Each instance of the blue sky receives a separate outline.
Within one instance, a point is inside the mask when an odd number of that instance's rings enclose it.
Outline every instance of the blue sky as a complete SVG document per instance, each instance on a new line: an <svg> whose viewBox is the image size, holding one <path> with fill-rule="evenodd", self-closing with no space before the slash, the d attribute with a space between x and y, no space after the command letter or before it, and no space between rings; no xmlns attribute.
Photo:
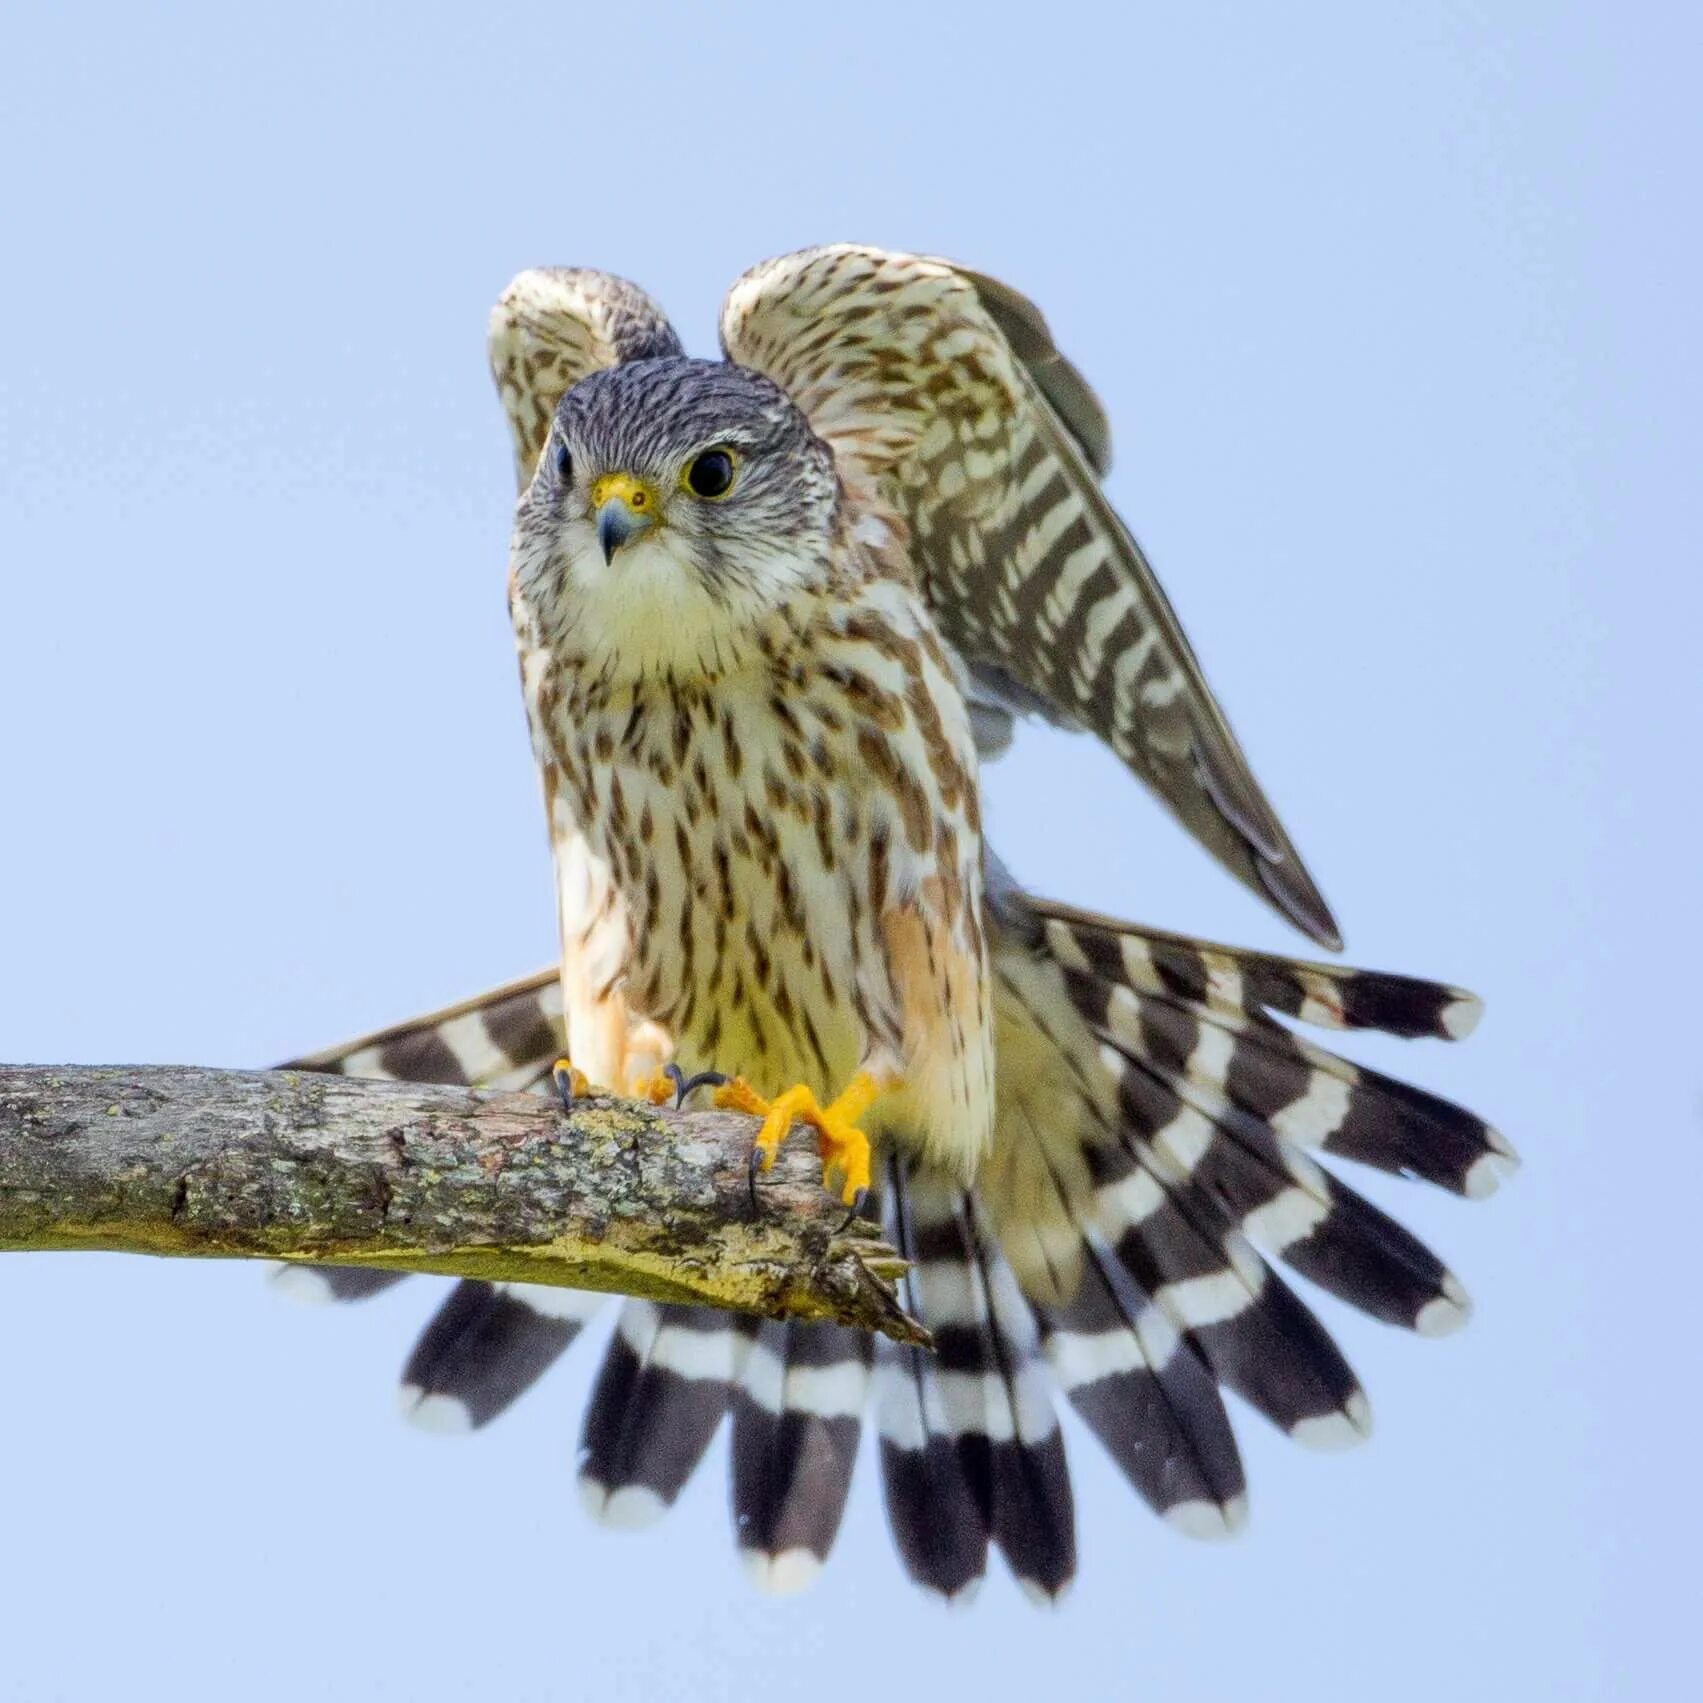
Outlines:
<svg viewBox="0 0 1703 1703"><path fill-rule="evenodd" d="M1469 1046L1361 1049L1493 1116L1525 1154L1526 1170L1488 1205L1369 1185L1445 1253L1480 1303L1471 1330L1441 1343L1411 1340L1320 1303L1372 1392L1378 1433L1350 1456L1307 1456L1242 1414L1253 1524L1234 1546L1192 1547L1148 1518L1084 1436L1074 1435L1084 1577L1061 1612L1038 1616L996 1580L969 1616L945 1618L902 1585L866 1469L832 1568L803 1600L758 1599L734 1566L717 1470L648 1536L605 1535L580 1515L570 1470L589 1351L475 1440L424 1438L394 1418L393 1377L430 1300L423 1282L335 1316L278 1301L254 1269L62 1256L0 1261L6 1355L0 1697L783 1697L1506 1698L1674 1695L1696 1584L1694 1245L1703 1093L1697 999L1699 372L1695 10L1548 5L1087 7L1038 6L323 8L9 6L0 20L0 142L7 230L0 280L0 1053L10 1059L262 1064L530 970L552 950L552 890L502 599L510 466L481 351L487 305L524 264L593 263L639 278L707 352L721 289L754 259L819 239L856 238L958 256L1032 294L1107 401L1117 438L1112 493L1151 553L1260 772L1345 926L1351 960L1463 981L1490 1003ZM987 782L995 843L1041 891L1212 937L1292 950L1301 942L1203 859L1103 754L1035 731Z"/></svg>

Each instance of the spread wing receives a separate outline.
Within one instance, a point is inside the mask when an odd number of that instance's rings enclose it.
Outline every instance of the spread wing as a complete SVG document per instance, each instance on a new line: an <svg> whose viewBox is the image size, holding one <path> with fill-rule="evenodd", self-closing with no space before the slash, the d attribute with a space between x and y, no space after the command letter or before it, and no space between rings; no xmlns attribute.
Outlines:
<svg viewBox="0 0 1703 1703"><path fill-rule="evenodd" d="M492 373L511 430L518 486L525 487L542 451L556 405L568 389L591 372L633 360L683 354L683 346L660 309L640 288L614 275L586 269L537 267L518 274L492 309L488 331L488 351Z"/></svg>
<svg viewBox="0 0 1703 1703"><path fill-rule="evenodd" d="M1334 919L1257 782L1144 555L1101 491L1111 451L1105 415L1078 370L1056 350L1039 310L1007 286L945 262L854 245L832 245L766 262L735 283L723 308L722 341L729 359L763 372L784 388L835 452L850 489L875 489L910 525L915 560L935 616L990 699L1093 730L1150 786L1204 846L1318 942L1341 945Z"/></svg>

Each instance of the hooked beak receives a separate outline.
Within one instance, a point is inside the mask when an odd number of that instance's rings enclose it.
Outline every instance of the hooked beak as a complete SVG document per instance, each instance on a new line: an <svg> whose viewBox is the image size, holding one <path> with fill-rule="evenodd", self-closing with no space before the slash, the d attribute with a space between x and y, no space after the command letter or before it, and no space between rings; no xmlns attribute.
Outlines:
<svg viewBox="0 0 1703 1703"><path fill-rule="evenodd" d="M657 524L657 496L650 486L626 474L613 474L598 480L592 491L592 503L599 545L608 564L623 544Z"/></svg>

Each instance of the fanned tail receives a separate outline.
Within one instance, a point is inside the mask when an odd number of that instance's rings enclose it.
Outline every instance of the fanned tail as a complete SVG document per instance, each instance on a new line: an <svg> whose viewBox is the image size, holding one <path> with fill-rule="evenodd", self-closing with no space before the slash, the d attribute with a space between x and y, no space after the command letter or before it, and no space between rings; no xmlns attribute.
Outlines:
<svg viewBox="0 0 1703 1703"><path fill-rule="evenodd" d="M1003 888L997 965L1005 1000L1059 1051L1051 1071L1072 1126L1085 1103L1101 1109L1080 1143L1092 1181L1088 1196L1059 1186L996 1202L1003 1236L1021 1271L1035 1235L1025 1216L1056 1222L1060 1197L1068 1200L1080 1245L1081 1285L1062 1301L1037 1289L1034 1298L1055 1377L1139 1492L1184 1531L1213 1536L1239 1525L1245 1506L1241 1466L1216 1387L1232 1389L1298 1441L1318 1448L1350 1445L1370 1430L1368 1400L1329 1334L1261 1256L1260 1248L1371 1316L1433 1335L1464 1323L1468 1300L1458 1280L1414 1236L1335 1179L1304 1148L1345 1155L1476 1198L1517 1163L1501 1135L1468 1111L1324 1052L1277 1019L1453 1040L1469 1032L1479 1004L1459 988L1239 951L1035 901ZM995 1140L1037 1147L1032 1093ZM1098 1092L1064 1094L1061 1085L1097 1079ZM1046 1167L1056 1183L1069 1167L1053 1156Z"/></svg>
<svg viewBox="0 0 1703 1703"><path fill-rule="evenodd" d="M911 1578L950 1603L972 1596L996 1548L1033 1598L1056 1600L1075 1570L1074 1512L1053 1391L1063 1391L1142 1499L1189 1536L1223 1536L1244 1522L1247 1486L1220 1389L1232 1389L1301 1443L1327 1447L1356 1442L1370 1426L1366 1397L1334 1342L1264 1255L1381 1320L1433 1335L1459 1326L1468 1310L1461 1284L1416 1238L1333 1176L1316 1155L1351 1159L1476 1199L1518 1163L1502 1136L1467 1110L1319 1048L1291 1024L1457 1040L1471 1030L1478 1002L1451 986L1216 946L1027 898L1002 884L993 929L1000 1027L1001 1115L995 1152L973 1194L890 1155L882 1197L888 1236L910 1261L906 1304L935 1334L933 1355L824 1325L781 1324L632 1300L624 1304L588 1405L580 1456L585 1503L609 1524L647 1525L674 1502L731 1409L733 1513L748 1572L765 1589L798 1589L827 1559L845 1506L867 1393L873 1384L888 1521ZM528 1388L573 1340L598 1298L550 1288L461 1282L423 1333L405 1372L405 1403L420 1422L455 1429L487 1423ZM349 1074L515 1088L540 1087L562 1045L560 991L549 972L295 1065ZM358 1300L395 1282L394 1274L293 1266L279 1276L293 1291Z"/></svg>

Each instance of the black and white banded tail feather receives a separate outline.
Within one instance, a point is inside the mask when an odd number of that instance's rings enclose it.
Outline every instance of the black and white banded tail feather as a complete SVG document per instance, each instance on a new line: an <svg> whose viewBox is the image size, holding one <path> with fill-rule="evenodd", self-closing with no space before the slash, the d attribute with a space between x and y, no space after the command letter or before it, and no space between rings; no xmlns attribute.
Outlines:
<svg viewBox="0 0 1703 1703"><path fill-rule="evenodd" d="M564 1034L563 1002L559 974L553 967L450 1006L401 1022L348 1043L293 1059L279 1068L334 1073L353 1077L518 1091L547 1082L553 1061L560 1055Z"/></svg>
<svg viewBox="0 0 1703 1703"><path fill-rule="evenodd" d="M1027 898L1003 878L991 889L995 966L1024 959L1023 995L1045 1036L1023 1063L1059 1073L1059 1106L1085 1104L1062 1085L1097 1083L1102 1122L1079 1154L1088 1186L1071 1192L1082 1275L1071 1294L1023 1294L981 1193L888 1160L879 1203L889 1238L908 1258L907 1305L936 1336L932 1355L826 1325L783 1324L640 1301L622 1303L583 1421L579 1479L586 1508L610 1525L647 1526L673 1504L728 1417L735 1536L750 1576L774 1591L806 1585L829 1555L846 1503L866 1405L872 1407L889 1522L906 1572L943 1601L966 1601L998 1552L1029 1596L1056 1601L1076 1569L1074 1510L1055 1396L1062 1392L1138 1494L1180 1532L1203 1538L1231 1533L1245 1520L1248 1492L1223 1393L1230 1390L1303 1445L1330 1448L1357 1442L1369 1428L1368 1400L1335 1343L1267 1257L1376 1318L1428 1335L1456 1328L1468 1313L1462 1286L1416 1238L1337 1179L1321 1159L1346 1158L1477 1199L1517 1163L1501 1135L1460 1106L1338 1057L1297 1033L1298 1025L1456 1039L1471 1030L1478 1002L1452 987L1216 946ZM457 1283L407 1362L404 1404L420 1423L453 1430L488 1423L530 1386L573 1340L599 1298L550 1288ZM557 978L546 972L295 1066L398 1079L542 1088L562 1043ZM331 1299L356 1299L389 1286L389 1275L293 1266L281 1280Z"/></svg>
<svg viewBox="0 0 1703 1703"><path fill-rule="evenodd" d="M583 1505L605 1525L633 1528L651 1525L672 1505L715 1438L760 1326L756 1319L714 1310L632 1300L624 1302L587 1405L580 1443L579 1480Z"/></svg>
<svg viewBox="0 0 1703 1703"><path fill-rule="evenodd" d="M400 1398L404 1412L423 1428L452 1431L472 1430L490 1422L522 1395L558 1360L606 1298L600 1294L557 1287L464 1280L457 1283L419 1338L403 1371Z"/></svg>
<svg viewBox="0 0 1703 1703"><path fill-rule="evenodd" d="M1141 1055L1149 1075L1222 1100L1288 1148L1309 1147L1475 1198L1487 1197L1519 1163L1511 1145L1485 1121L1451 1102L1328 1052L1276 1020L1280 1016L1319 1028L1374 1031L1402 1038L1465 1039L1477 1025L1482 1004L1462 989L1412 977L1289 960L1133 926L1048 901L1024 900L1039 948L1064 971L1073 1002L1090 1025L1116 1048Z"/></svg>
<svg viewBox="0 0 1703 1703"><path fill-rule="evenodd" d="M880 1367L880 1450L889 1519L902 1560L914 1581L950 1602L963 1599L981 1581L989 1547L999 1548L1024 1591L1036 1601L1055 1601L1074 1576L1076 1561L1074 1509L1062 1438L1049 1381L1039 1355L1038 1323L969 1194L944 1179L906 1172L896 1161L890 1168L889 1234L912 1266L903 1280L907 1305L935 1338L933 1354L885 1345Z"/></svg>
<svg viewBox="0 0 1703 1703"><path fill-rule="evenodd" d="M789 1594L809 1584L826 1560L838 1531L851 1483L869 1391L873 1348L869 1334L830 1324L766 1320L758 1330L734 1395L731 1446L732 1503L736 1540L747 1572L762 1589Z"/></svg>

